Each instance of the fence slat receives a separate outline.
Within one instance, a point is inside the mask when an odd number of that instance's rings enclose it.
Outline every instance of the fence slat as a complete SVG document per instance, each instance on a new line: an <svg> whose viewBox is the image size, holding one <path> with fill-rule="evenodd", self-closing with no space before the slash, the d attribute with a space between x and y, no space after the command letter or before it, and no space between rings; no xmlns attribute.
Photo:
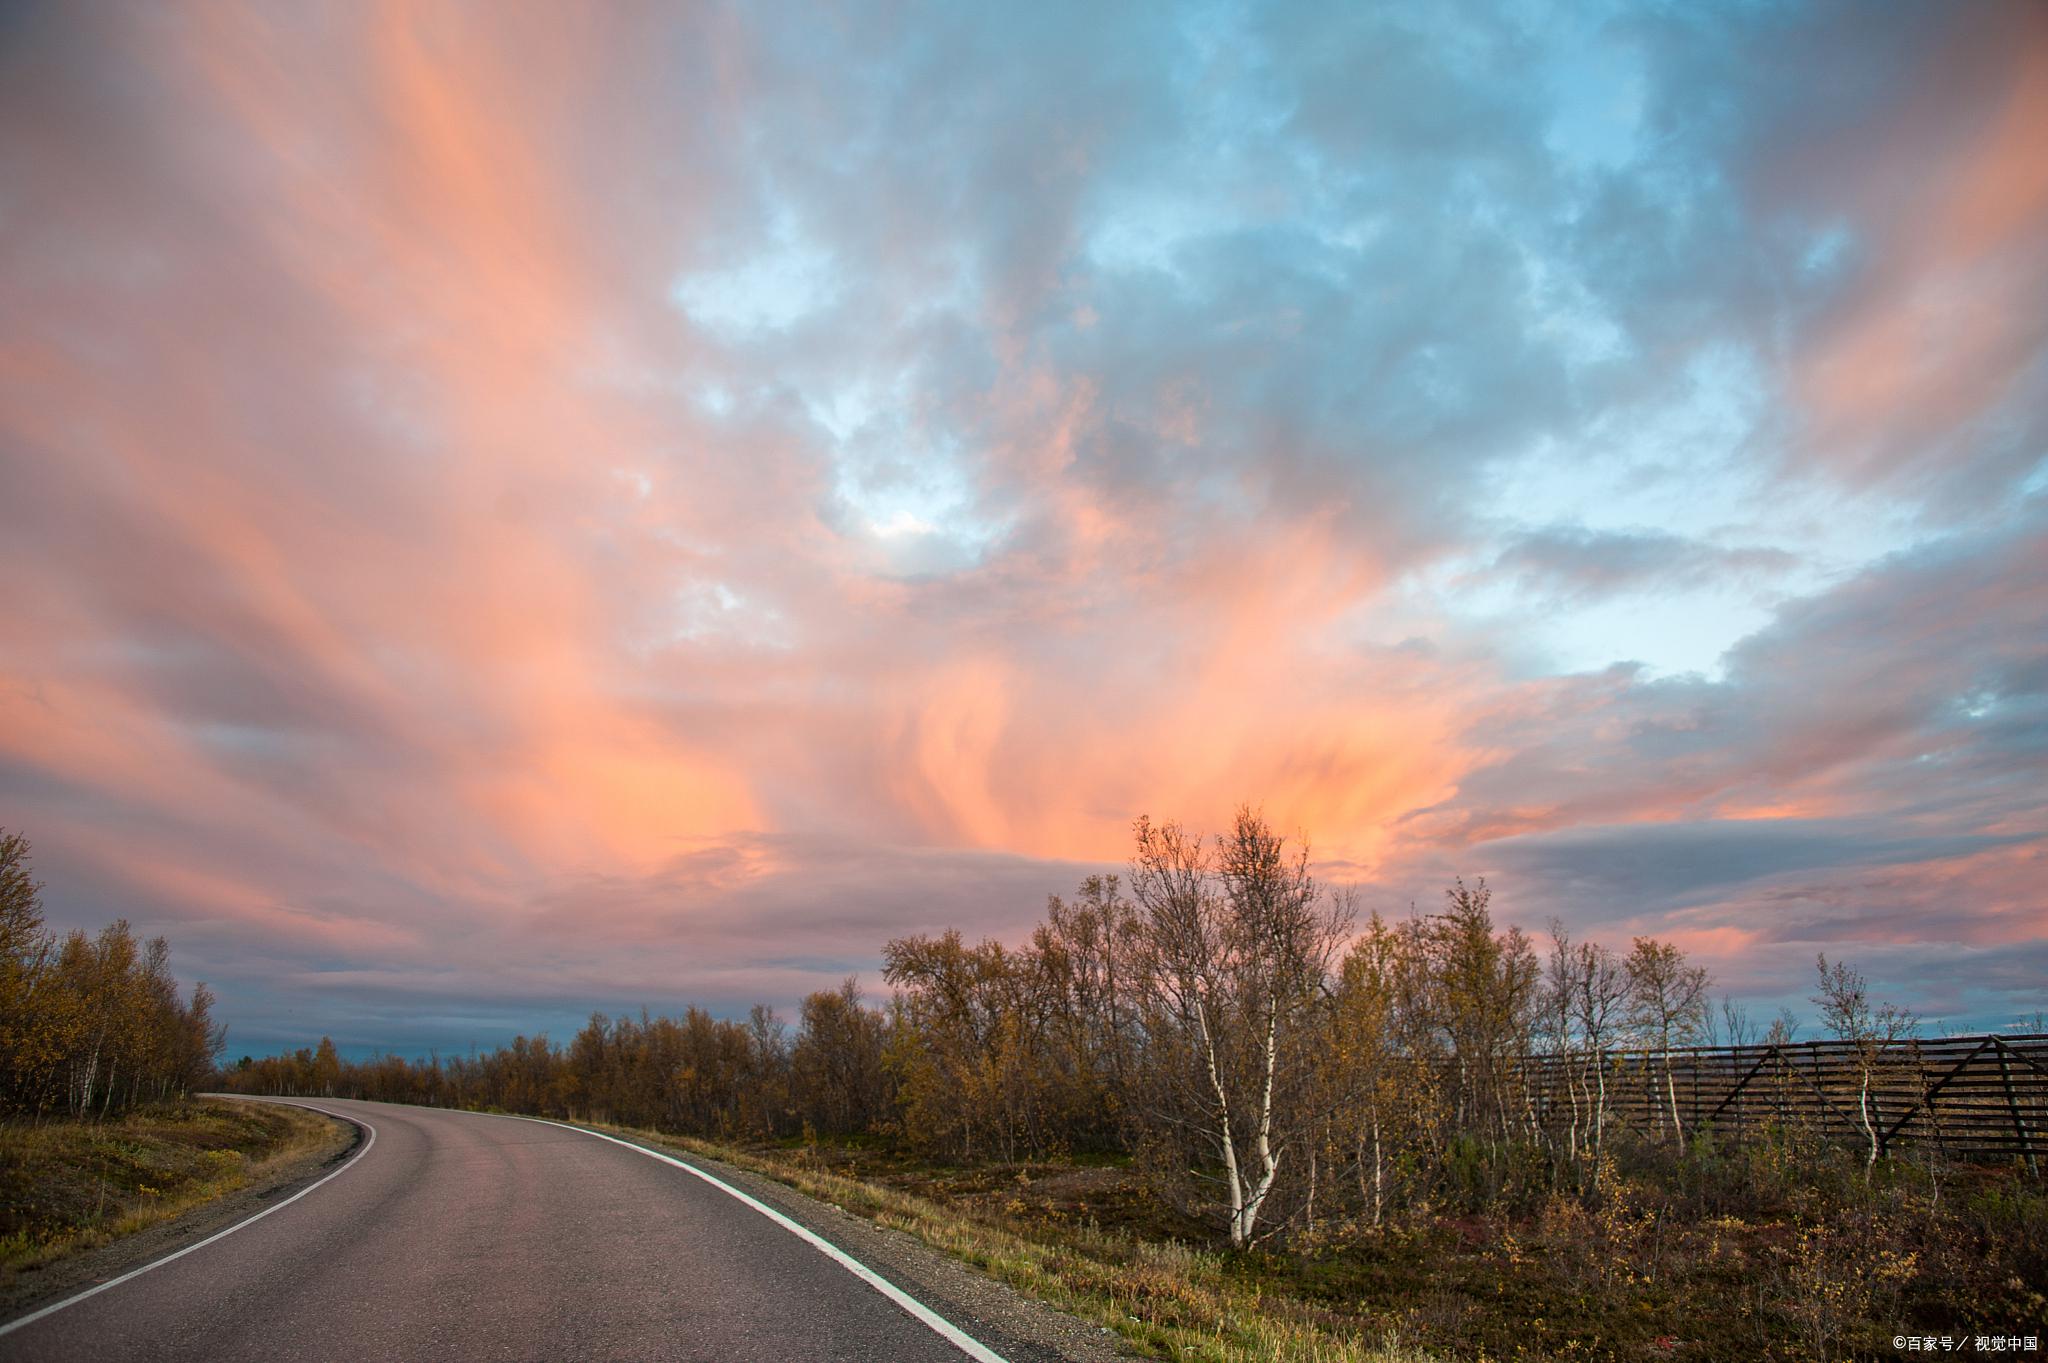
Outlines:
<svg viewBox="0 0 2048 1363"><path fill-rule="evenodd" d="M1875 1143L1881 1155L1904 1143L1931 1141L1942 1153L1962 1158L2023 1158L2037 1172L2048 1121L2048 1035L1986 1035L1906 1040L1872 1049L1837 1040L1798 1043L1587 1053L1546 1053L1518 1058L1532 1120L1545 1125L1568 1123L1579 1109L1577 1092L1595 1066L1609 1074L1608 1119L1660 1133L1671 1127L1674 1089L1696 1129L1748 1130L1764 1119L1813 1121L1833 1139ZM1869 1125L1857 1106L1868 1085Z"/></svg>

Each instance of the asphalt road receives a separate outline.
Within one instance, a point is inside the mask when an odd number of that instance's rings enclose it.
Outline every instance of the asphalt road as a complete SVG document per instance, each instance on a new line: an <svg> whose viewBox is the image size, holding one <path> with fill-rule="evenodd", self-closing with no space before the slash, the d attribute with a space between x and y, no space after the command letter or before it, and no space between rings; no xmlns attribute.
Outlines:
<svg viewBox="0 0 2048 1363"><path fill-rule="evenodd" d="M960 1363L980 1347L972 1322L941 1323L966 1335L958 1344L893 1300L848 1266L759 1210L685 1170L590 1134L519 1119L323 1099L316 1106L374 1128L374 1139L336 1173L289 1204L171 1261L0 1336L0 1360L190 1360L223 1363L239 1360L702 1360L706 1363L805 1363Z"/></svg>

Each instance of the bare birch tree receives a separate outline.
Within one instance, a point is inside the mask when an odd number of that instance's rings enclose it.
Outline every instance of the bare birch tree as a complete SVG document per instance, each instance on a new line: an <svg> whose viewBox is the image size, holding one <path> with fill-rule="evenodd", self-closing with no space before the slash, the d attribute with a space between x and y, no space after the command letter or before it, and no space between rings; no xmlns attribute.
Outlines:
<svg viewBox="0 0 2048 1363"><path fill-rule="evenodd" d="M1591 1150L1597 1183L1600 1156L1605 1148L1607 1097L1608 1052L1622 1027L1628 982L1619 956L1604 944L1589 942L1576 947L1578 961L1573 973L1573 1011L1592 1077L1587 1089L1591 1109L1590 1130Z"/></svg>
<svg viewBox="0 0 2048 1363"><path fill-rule="evenodd" d="M1143 913L1143 983L1160 1024L1152 1058L1167 1071L1159 1093L1171 1106L1162 1115L1185 1138L1215 1157L1231 1245L1250 1245L1291 1146L1313 1126L1306 1099L1318 1010L1334 955L1350 926L1347 907L1318 895L1303 846L1291 850L1254 810L1241 808L1229 833L1210 844L1176 824L1138 820L1130 891Z"/></svg>
<svg viewBox="0 0 2048 1363"><path fill-rule="evenodd" d="M1816 957L1820 991L1810 999L1821 1008L1823 1023L1839 1038L1856 1046L1859 1120L1867 1139L1866 1182L1882 1151L1872 1092L1874 1078L1888 1048L1917 1031L1919 1021L1913 1012L1888 1002L1873 1007L1869 1000L1865 977L1845 962L1828 963L1823 952Z"/></svg>
<svg viewBox="0 0 2048 1363"><path fill-rule="evenodd" d="M1629 988L1630 1019L1648 1047L1653 1042L1663 1064L1670 1117L1675 1140L1683 1137L1672 1066L1672 1050L1695 1040L1707 1019L1709 978L1705 968L1688 965L1680 948L1648 938L1637 938L1625 963Z"/></svg>

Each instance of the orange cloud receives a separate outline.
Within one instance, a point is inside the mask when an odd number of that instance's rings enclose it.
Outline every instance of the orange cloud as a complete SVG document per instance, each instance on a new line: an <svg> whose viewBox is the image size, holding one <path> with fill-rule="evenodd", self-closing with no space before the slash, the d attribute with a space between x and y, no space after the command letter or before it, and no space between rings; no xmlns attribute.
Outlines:
<svg viewBox="0 0 2048 1363"><path fill-rule="evenodd" d="M403 990L407 966L458 955L520 983L663 979L662 945L725 989L818 983L895 933L956 916L1005 930L1090 868L1123 860L1137 813L1218 829L1248 799L1352 879L1448 874L1494 839L1595 826L1918 818L1917 772L1982 758L1978 730L1927 717L1972 686L1973 725L2017 724L2030 658L1931 631L1968 581L1831 598L1830 610L1883 624L1839 639L1795 621L1776 660L1719 682L1518 675L1511 623L1482 640L1402 597L1409 573L1500 533L1475 507L1499 461L1531 440L1568 449L1579 378L1516 303L1545 241L1387 222L1316 236L1272 209L1214 230L1168 203L1160 261L1119 272L1090 255L1093 168L1147 160L1079 116L1049 157L1005 115L973 138L926 107L842 110L820 86L867 52L809 69L739 15L680 18L520 6L491 15L397 4L313 14L198 4L48 22L63 40L0 83L0 170L21 199L0 271L0 434L7 438L0 563L19 586L0 618L0 794L84 890L67 912L157 912L232 956L236 937L345 961L323 978ZM1793 362L1810 418L1843 448L1946 428L1996 401L2035 346L2038 283L2048 177L2031 135L2048 121L2048 56L2013 43L1974 125L1937 89L1878 140L1911 151L1939 123L1931 191L1895 214L1883 154L1847 167L1819 192L1863 209L1875 265ZM845 303L801 299L788 325L721 332L677 302L681 276L731 269L765 293L797 287L755 261L782 236L817 250ZM2022 838L2038 828L1991 773L1943 776L1956 824ZM2012 889L2037 868L2007 855L1942 891L1987 899L1996 933L2036 932ZM898 494L943 551L907 567L848 505ZM2034 553L1961 611L2026 625ZM1684 922L1701 952L1748 949L1757 923ZM923 162L927 123L963 137L959 176ZM1398 615L1430 640L1392 646L1367 626ZM1215 193L1293 205L1279 182Z"/></svg>

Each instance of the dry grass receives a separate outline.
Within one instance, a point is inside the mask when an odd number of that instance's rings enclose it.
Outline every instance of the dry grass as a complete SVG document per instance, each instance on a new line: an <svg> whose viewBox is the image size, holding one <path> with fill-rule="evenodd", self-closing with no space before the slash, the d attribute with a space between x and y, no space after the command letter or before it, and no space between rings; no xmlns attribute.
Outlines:
<svg viewBox="0 0 2048 1363"><path fill-rule="evenodd" d="M0 1124L0 1273L30 1269L152 1226L263 1179L286 1162L341 1145L347 1138L331 1121L295 1108L190 1099L139 1109L113 1121Z"/></svg>
<svg viewBox="0 0 2048 1363"><path fill-rule="evenodd" d="M1893 1334L2040 1334L2048 1304L2041 1282L2048 1198L2037 1182L1995 1170L1949 1171L1938 1207L1924 1172L1897 1163L1866 1184L1860 1162L1821 1150L1802 1163L1767 1143L1738 1150L1642 1151L1629 1169L1609 1168L1606 1198L1591 1211L1560 1195L1527 1210L1507 1205L1445 1210L1416 1224L1373 1231L1336 1221L1278 1251L1242 1254L1206 1249L1147 1195L1143 1177L1127 1167L1075 1162L958 1167L921 1165L891 1152L820 1145L731 1147L635 1133L763 1174L878 1223L904 1230L1028 1294L1115 1330L1148 1356L1213 1360L1585 1359L1590 1360L1885 1357Z"/></svg>
<svg viewBox="0 0 2048 1363"><path fill-rule="evenodd" d="M646 1142L712 1158L767 1177L876 1223L901 1230L1026 1294L1088 1322L1113 1330L1144 1356L1210 1363L1433 1363L1433 1356L1391 1339L1368 1338L1295 1300L1272 1297L1226 1272L1221 1256L1176 1243L1146 1242L1126 1233L1079 1226L1048 1227L981 1208L954 1206L833 1172L802 1153L743 1151L707 1142L638 1130L607 1128Z"/></svg>

